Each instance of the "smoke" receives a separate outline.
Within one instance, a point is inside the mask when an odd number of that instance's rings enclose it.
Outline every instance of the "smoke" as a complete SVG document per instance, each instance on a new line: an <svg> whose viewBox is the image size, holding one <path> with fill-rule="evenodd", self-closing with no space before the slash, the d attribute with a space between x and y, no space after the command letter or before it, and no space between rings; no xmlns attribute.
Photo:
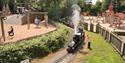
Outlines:
<svg viewBox="0 0 125 63"><path fill-rule="evenodd" d="M72 14L72 18L71 19L74 25L74 31L76 35L77 32L77 28L79 23L81 19L80 18L80 13L81 9L77 4L73 4L72 7L73 13Z"/></svg>

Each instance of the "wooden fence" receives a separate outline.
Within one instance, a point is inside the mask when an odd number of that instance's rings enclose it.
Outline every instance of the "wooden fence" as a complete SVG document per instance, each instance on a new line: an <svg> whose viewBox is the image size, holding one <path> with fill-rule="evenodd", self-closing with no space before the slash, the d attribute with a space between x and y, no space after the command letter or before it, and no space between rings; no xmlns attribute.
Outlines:
<svg viewBox="0 0 125 63"><path fill-rule="evenodd" d="M116 36L116 34L112 32L107 29L106 29L98 24L96 26L96 33L98 33L110 44L114 47L121 56L125 59L125 43L120 37L119 38L117 34ZM88 26L90 26L90 30L91 28L90 32L93 32L94 27L93 29L94 26L93 25L88 25L86 22L84 28L85 26L85 30L87 30ZM86 25L87 25L87 26L86 27Z"/></svg>

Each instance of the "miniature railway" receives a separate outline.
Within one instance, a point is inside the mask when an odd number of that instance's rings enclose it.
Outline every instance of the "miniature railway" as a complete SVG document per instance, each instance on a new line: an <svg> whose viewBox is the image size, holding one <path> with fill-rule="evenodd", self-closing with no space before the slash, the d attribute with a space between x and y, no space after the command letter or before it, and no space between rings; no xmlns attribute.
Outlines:
<svg viewBox="0 0 125 63"><path fill-rule="evenodd" d="M54 63L69 63L72 59L74 56L74 54L69 53L71 54L68 53L66 54L53 62Z"/></svg>

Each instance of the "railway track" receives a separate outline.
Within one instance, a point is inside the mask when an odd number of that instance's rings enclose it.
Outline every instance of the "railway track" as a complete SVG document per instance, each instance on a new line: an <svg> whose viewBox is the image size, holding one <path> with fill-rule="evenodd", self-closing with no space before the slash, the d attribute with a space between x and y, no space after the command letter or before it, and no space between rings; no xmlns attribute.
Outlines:
<svg viewBox="0 0 125 63"><path fill-rule="evenodd" d="M73 59L74 55L75 54L70 54L68 53L63 56L54 61L53 63L68 63Z"/></svg>

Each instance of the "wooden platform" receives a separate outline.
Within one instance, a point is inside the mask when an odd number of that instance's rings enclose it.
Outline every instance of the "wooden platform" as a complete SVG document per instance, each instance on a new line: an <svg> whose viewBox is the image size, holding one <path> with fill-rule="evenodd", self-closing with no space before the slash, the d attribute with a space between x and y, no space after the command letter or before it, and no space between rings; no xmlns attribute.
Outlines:
<svg viewBox="0 0 125 63"><path fill-rule="evenodd" d="M55 30L57 29L52 25L50 23L47 29L44 25L39 26L41 27L39 28L35 28L37 27L33 24L30 25L30 29L28 31L27 26L28 25L22 25L24 26L20 25L14 25L10 24L12 25L8 24L4 24L5 31L6 41L5 42L1 41L1 43L6 43L19 41L27 38L33 37L39 35L45 34ZM14 32L15 34L13 39L8 38L8 29L9 31L8 27L10 26L13 26L14 28ZM1 30L1 26L0 29L0 38L2 35Z"/></svg>
<svg viewBox="0 0 125 63"><path fill-rule="evenodd" d="M110 24L100 24L101 26L108 30L112 32L119 32L124 33L125 31L125 30L117 29L114 27L115 28L111 27L110 26L109 28Z"/></svg>

